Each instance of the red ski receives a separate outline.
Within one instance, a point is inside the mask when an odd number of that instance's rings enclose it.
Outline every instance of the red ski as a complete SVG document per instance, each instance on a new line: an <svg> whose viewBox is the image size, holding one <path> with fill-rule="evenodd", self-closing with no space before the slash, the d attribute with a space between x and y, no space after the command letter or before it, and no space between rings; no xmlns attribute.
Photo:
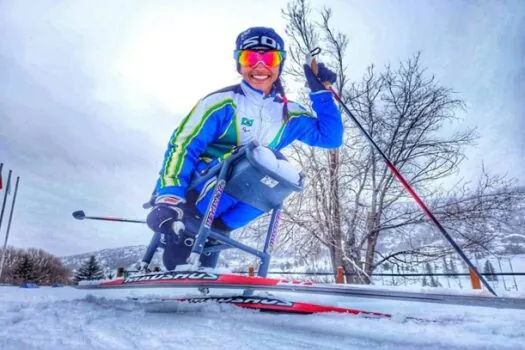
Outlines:
<svg viewBox="0 0 525 350"><path fill-rule="evenodd" d="M209 284L215 286L227 285L230 286L234 285L251 286L264 286L287 285L291 284L298 285L315 285L311 282L294 281L262 277L254 277L232 274L224 274L202 271L167 271L169 272L154 273L131 276L124 278L120 278L113 280L101 282L95 285L99 288L150 286L166 285L170 286L175 285L205 285Z"/></svg>
<svg viewBox="0 0 525 350"><path fill-rule="evenodd" d="M214 303L223 304L231 304L243 308L274 312L302 314L327 313L340 313L365 316L366 317L391 318L390 314L371 312L355 309L300 302L294 302L276 298L263 296L248 296L238 295L236 296L210 296L188 297L159 298L159 300L165 302L178 302L194 304Z"/></svg>
<svg viewBox="0 0 525 350"><path fill-rule="evenodd" d="M525 309L525 299L521 298L498 297L470 294L444 294L428 292L424 293L418 292L378 289L362 286L337 285L333 284L319 284L308 281L291 280L262 277L253 277L234 274L226 274L204 271L170 271L164 272L130 276L125 278L119 278L108 281L97 281L81 282L77 288L88 289L131 288L201 288L255 290L273 291L328 295L346 297L360 297L421 302L491 307L499 308Z"/></svg>
<svg viewBox="0 0 525 350"><path fill-rule="evenodd" d="M199 288L226 288L256 290L266 288L292 292L301 286L318 287L324 287L310 282L259 277L254 277L231 274L223 274L201 271L171 271L167 272L131 276L108 281L94 282L81 282L77 288L84 289L135 288L139 287L150 288L160 287ZM195 304L209 303L232 304L244 308L268 311L302 314L327 313L340 313L373 317L391 317L391 315L377 312L372 312L355 309L301 302L297 302L265 296L251 295L237 295L233 296L207 296L162 298L156 299L161 302L179 302Z"/></svg>

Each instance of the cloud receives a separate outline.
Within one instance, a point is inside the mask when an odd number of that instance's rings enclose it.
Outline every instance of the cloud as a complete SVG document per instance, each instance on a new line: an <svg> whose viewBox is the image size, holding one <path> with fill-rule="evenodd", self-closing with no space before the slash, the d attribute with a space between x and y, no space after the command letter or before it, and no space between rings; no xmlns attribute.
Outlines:
<svg viewBox="0 0 525 350"><path fill-rule="evenodd" d="M94 98L92 92L97 84L85 62L86 56L82 46L72 42L69 34L49 24L47 16L35 17L32 12L13 7L8 21L1 21L0 48L0 74L2 81L0 87L0 159L22 179L10 244L22 246L38 246L53 252L64 254L98 248L102 245L120 246L123 238L107 231L118 228L102 225L96 231L91 223L78 223L71 218L71 211L81 208L97 212L102 215L146 215L140 206L149 196L159 169L163 151L171 129L179 118L159 108L149 108L146 113L121 106L106 104ZM158 137L141 131L124 122L126 115L153 125L172 120L168 127L159 127ZM132 227L135 233L125 237L127 243L144 243L144 235L150 234L145 227Z"/></svg>

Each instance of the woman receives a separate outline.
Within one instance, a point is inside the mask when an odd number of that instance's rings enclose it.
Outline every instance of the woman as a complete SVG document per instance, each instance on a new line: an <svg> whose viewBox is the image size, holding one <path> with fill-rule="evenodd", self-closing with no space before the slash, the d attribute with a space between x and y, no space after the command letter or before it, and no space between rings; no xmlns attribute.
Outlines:
<svg viewBox="0 0 525 350"><path fill-rule="evenodd" d="M170 139L152 202L154 206L147 218L148 226L156 232L169 235L177 234L185 228L182 223L188 187L192 174L227 156L236 146L243 145L255 140L262 145L278 151L297 140L312 146L327 148L338 148L342 143L343 127L340 113L331 94L320 82L335 83L336 75L322 64L318 65L318 73L316 77L308 65L304 66L305 76L311 90L310 97L316 116L312 115L301 105L287 100L280 78L286 56L284 41L273 29L264 27L251 27L237 36L234 54L238 71L242 77L242 82L215 92L201 99L175 130ZM215 225L227 230L240 228L259 216L262 212L224 193L216 212ZM200 214L204 213L212 193L210 186L202 186L195 206Z"/></svg>

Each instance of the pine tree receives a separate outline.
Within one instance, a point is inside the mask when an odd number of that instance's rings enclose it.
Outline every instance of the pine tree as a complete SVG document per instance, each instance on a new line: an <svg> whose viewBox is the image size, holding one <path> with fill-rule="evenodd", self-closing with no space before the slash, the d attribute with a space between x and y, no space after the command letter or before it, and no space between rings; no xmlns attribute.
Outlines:
<svg viewBox="0 0 525 350"><path fill-rule="evenodd" d="M428 286L428 284L426 276L423 276L422 285L424 287Z"/></svg>
<svg viewBox="0 0 525 350"><path fill-rule="evenodd" d="M427 273L427 274L431 275L429 277L430 281L428 283L429 286L432 287L441 287L441 285L439 281L433 276L433 271L431 266L430 263L427 262L425 266Z"/></svg>
<svg viewBox="0 0 525 350"><path fill-rule="evenodd" d="M442 259L443 266L443 270L445 274L450 274L450 268L448 264L445 256L443 256Z"/></svg>
<svg viewBox="0 0 525 350"><path fill-rule="evenodd" d="M458 272L456 266L454 262L454 258L452 258L451 257L449 267L451 275L452 273L452 278L456 278L457 280L458 276L454 274L457 274Z"/></svg>
<svg viewBox="0 0 525 350"><path fill-rule="evenodd" d="M486 274L494 274L495 272L494 268L490 261L487 259L484 266L484 271L482 271ZM497 281L497 276L493 275L487 275L486 278L489 281Z"/></svg>
<svg viewBox="0 0 525 350"><path fill-rule="evenodd" d="M78 282L84 280L96 280L103 279L104 275L103 271L96 260L95 256L91 256L78 270L75 274L74 280Z"/></svg>
<svg viewBox="0 0 525 350"><path fill-rule="evenodd" d="M35 267L33 262L29 255L23 254L21 258L19 263L15 266L13 274L15 279L18 283L25 282L33 282L36 278Z"/></svg>

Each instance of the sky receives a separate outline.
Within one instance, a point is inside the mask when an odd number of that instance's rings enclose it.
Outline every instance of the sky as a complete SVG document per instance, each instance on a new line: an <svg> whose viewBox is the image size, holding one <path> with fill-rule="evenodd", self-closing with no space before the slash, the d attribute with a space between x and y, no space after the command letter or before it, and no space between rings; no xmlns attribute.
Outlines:
<svg viewBox="0 0 525 350"><path fill-rule="evenodd" d="M67 255L107 248L147 243L152 235L144 225L73 220L72 211L83 209L87 215L108 215L144 219L147 213L140 206L151 194L170 133L198 99L213 91L240 81L231 56L236 35L250 26L261 25L273 27L284 36L285 22L280 13L286 2L273 0L245 2L204 0L186 1L47 1L0 1L0 162L4 162L4 179L11 168L21 181L9 244L19 247L39 247L57 255ZM525 8L521 1L402 0L366 1L312 1L312 8L332 7L335 27L349 36L348 63L350 76L357 82L372 62L379 68L389 63L395 64L421 51L421 61L440 83L455 90L467 105L456 127L477 127L480 137L476 146L467 152L468 159L461 165L461 177L470 178L478 174L482 161L488 170L512 176L525 185L525 142L521 132L525 127ZM1 237L6 231L3 223Z"/></svg>

